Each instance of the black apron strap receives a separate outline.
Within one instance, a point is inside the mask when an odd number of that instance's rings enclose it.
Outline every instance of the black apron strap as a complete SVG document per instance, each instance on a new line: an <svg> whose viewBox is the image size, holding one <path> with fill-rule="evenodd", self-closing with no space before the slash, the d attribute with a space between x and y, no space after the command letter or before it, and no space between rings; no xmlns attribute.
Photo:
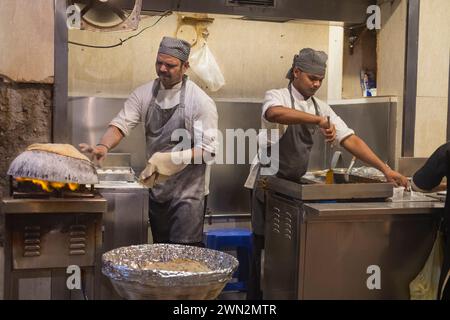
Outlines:
<svg viewBox="0 0 450 320"><path fill-rule="evenodd" d="M315 114L318 116L322 115L321 114L319 110L318 104L316 100L312 95L311 97L315 110Z"/></svg>

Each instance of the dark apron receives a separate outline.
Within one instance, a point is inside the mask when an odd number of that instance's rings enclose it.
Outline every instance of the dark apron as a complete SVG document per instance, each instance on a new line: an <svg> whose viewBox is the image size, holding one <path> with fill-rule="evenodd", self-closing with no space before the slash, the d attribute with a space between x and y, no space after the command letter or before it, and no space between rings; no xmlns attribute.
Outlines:
<svg viewBox="0 0 450 320"><path fill-rule="evenodd" d="M310 153L313 143L313 135L315 132L315 126L307 124L297 124L293 125L289 125L286 131L277 143L278 144L279 158L274 160L279 162L279 169L276 175L278 177L299 183L301 178L307 171ZM255 184L253 189L252 204L252 228L254 233L260 235L264 235L265 217L265 199L264 190L260 184L260 180L266 176L261 176L259 168ZM291 108L295 109L294 100L292 93L292 83L288 86L291 102ZM315 99L311 96L315 109L315 114L319 116L319 111L317 103Z"/></svg>
<svg viewBox="0 0 450 320"><path fill-rule="evenodd" d="M193 243L202 241L203 225L203 205L205 186L205 164L190 164L180 172L170 177L162 183L156 184L150 191L149 216L154 243L166 242L179 243ZM171 141L172 132L177 129L185 129L185 97L187 76L183 76L179 104L169 109L162 109L156 102L156 98L161 85L159 79L155 79L152 90L152 98L149 104L145 120L147 155L148 159L156 152L171 152L173 147L177 145L180 141ZM191 133L191 137L195 136Z"/></svg>

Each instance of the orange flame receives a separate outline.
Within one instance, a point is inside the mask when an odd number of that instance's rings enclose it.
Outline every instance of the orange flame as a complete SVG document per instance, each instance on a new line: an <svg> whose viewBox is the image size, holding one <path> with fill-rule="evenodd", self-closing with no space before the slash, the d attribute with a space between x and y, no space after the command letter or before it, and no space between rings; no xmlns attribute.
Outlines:
<svg viewBox="0 0 450 320"><path fill-rule="evenodd" d="M50 182L51 187L55 189L60 189L64 187L65 183L57 182Z"/></svg>
<svg viewBox="0 0 450 320"><path fill-rule="evenodd" d="M68 186L71 191L74 191L78 189L79 185L80 184L74 183L68 183Z"/></svg>
<svg viewBox="0 0 450 320"><path fill-rule="evenodd" d="M27 178L23 178L19 177L15 179L19 182L29 181L33 183L34 184L38 185L44 190L47 192L52 192L54 188L58 190L64 188L66 185L66 183L60 182L51 182L37 179ZM79 188L79 184L75 183L67 183L68 187L71 191L75 191Z"/></svg>

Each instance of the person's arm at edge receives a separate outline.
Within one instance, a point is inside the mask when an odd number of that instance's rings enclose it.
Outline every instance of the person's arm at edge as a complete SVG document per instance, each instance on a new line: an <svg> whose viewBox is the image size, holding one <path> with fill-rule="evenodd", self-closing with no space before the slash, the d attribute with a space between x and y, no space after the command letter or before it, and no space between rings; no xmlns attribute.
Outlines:
<svg viewBox="0 0 450 320"><path fill-rule="evenodd" d="M423 166L414 174L411 181L412 190L428 193L446 190L447 183L442 183L443 178L448 175L447 168L449 159L450 151L450 142L447 142L436 149L433 153L427 160Z"/></svg>
<svg viewBox="0 0 450 320"><path fill-rule="evenodd" d="M422 189L416 185L413 179L411 179L411 186L413 191L416 191L424 193L432 193L436 192L443 191L447 190L447 183L441 183L437 186L431 189Z"/></svg>
<svg viewBox="0 0 450 320"><path fill-rule="evenodd" d="M393 170L382 161L371 149L363 140L354 134L352 134L341 141L341 145L347 150L359 159L381 171L386 177L387 181L392 182L398 186L402 186L406 188L408 184L407 178L403 176L397 172Z"/></svg>

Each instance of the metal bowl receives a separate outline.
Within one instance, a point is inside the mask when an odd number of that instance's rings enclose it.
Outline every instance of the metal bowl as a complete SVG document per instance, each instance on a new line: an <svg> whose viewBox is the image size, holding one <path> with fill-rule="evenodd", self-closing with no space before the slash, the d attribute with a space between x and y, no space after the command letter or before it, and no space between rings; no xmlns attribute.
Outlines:
<svg viewBox="0 0 450 320"><path fill-rule="evenodd" d="M238 267L238 261L231 255L215 250L184 245L164 244L147 244L118 248L105 253L102 257L102 273L109 278L114 288L121 297L127 299L161 299L168 300L189 299L204 300L215 299L220 293ZM204 272L189 272L141 269L141 267L146 261L159 262L167 262L179 258L184 258L202 262L212 271Z"/></svg>

